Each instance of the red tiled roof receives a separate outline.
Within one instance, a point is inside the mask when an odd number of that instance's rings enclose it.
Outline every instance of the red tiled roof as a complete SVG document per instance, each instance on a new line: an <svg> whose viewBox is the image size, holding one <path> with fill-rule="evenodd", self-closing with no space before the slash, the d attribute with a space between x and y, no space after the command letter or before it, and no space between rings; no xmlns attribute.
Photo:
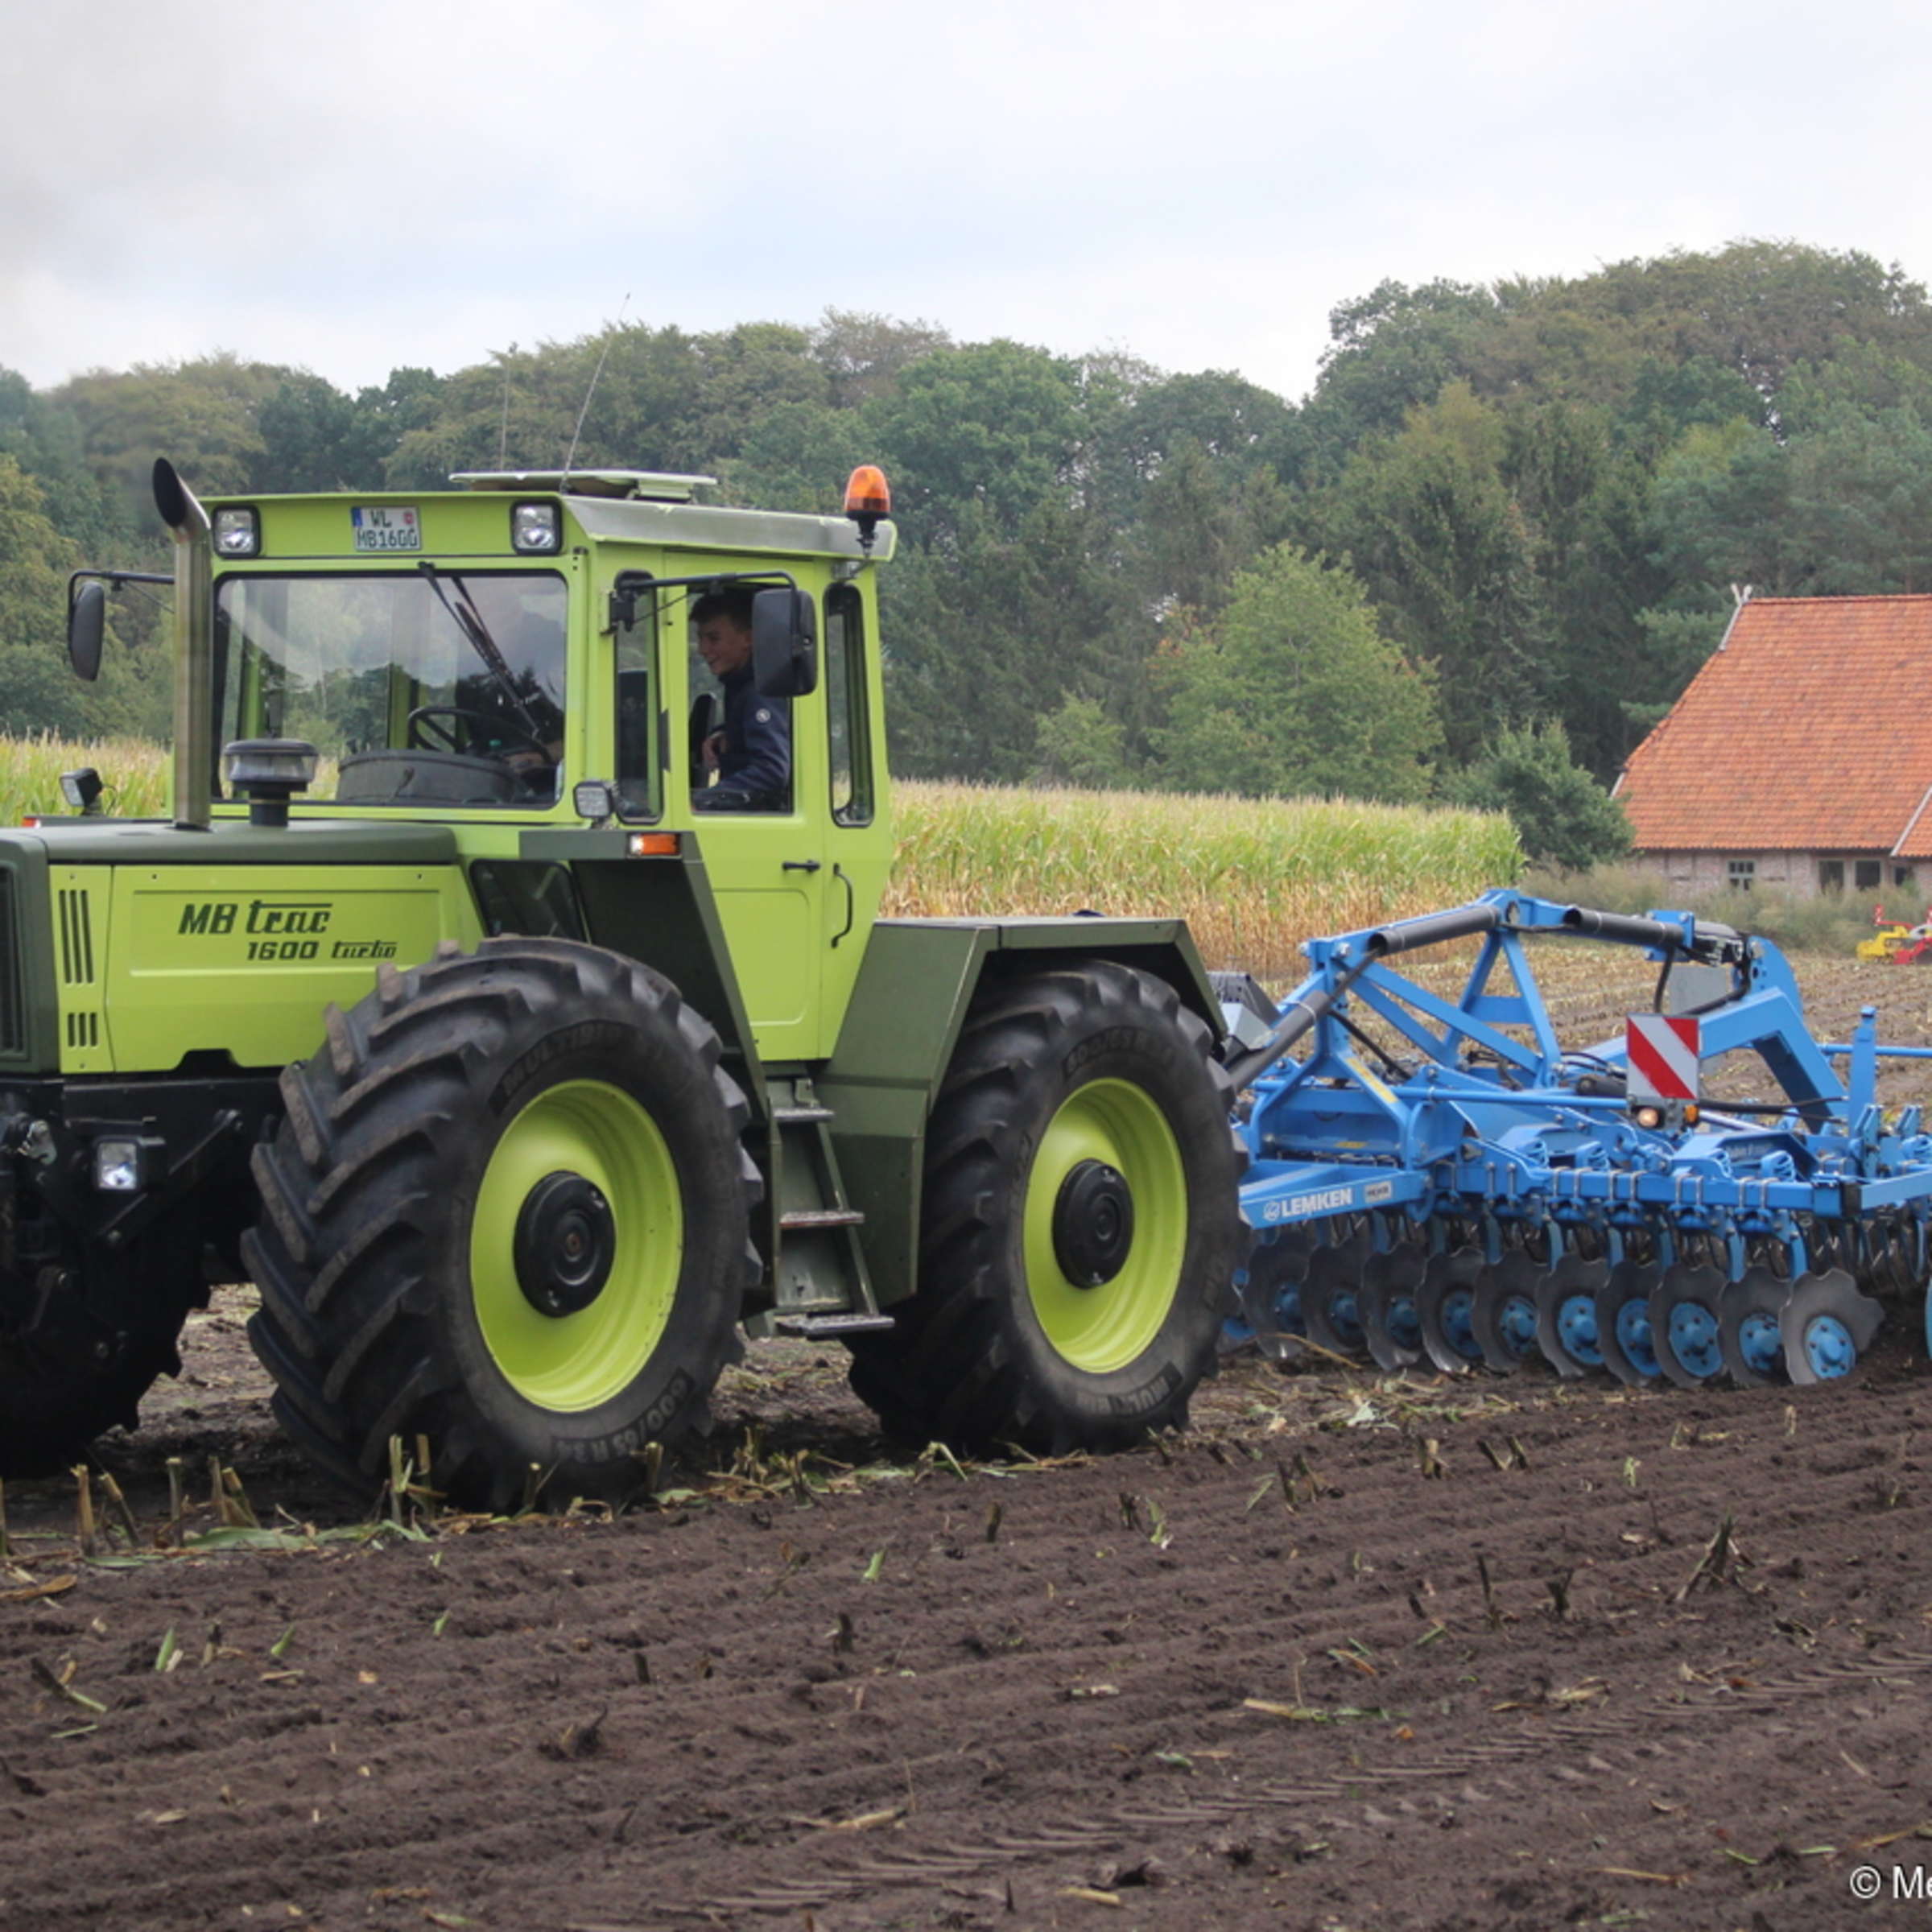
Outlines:
<svg viewBox="0 0 1932 1932"><path fill-rule="evenodd" d="M1780 849L1883 852L1914 860L1932 856L1932 596L1752 599L1737 613L1724 646L1707 662L1670 713L1629 757L1618 791L1641 851Z"/></svg>

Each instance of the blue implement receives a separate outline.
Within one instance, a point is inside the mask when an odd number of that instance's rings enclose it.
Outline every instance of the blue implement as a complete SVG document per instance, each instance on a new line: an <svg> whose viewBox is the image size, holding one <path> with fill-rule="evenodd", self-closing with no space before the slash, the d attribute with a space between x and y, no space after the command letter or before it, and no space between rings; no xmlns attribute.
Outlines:
<svg viewBox="0 0 1932 1932"><path fill-rule="evenodd" d="M1260 1238L1242 1316L1257 1335L1303 1327L1320 1352L1373 1355L1380 1367L1513 1371L1538 1353L1565 1377L1605 1370L1631 1383L1823 1380L1848 1371L1877 1333L1877 1303L1860 1287L1922 1297L1932 1245L1932 1143L1914 1108L1889 1120L1875 1103L1876 1067L1887 1054L1868 1009L1849 1042L1823 1045L1806 1030L1796 976L1771 942L1679 910L1633 918L1500 890L1463 907L1306 943L1310 972L1278 1009L1247 980L1224 1060L1247 1103L1237 1125L1249 1150L1242 1208ZM1769 1076L1771 1092L1752 1103L1703 1104L1633 1092L1623 1039L1566 1047L1537 983L1533 954L1547 941L1580 939L1637 950L1656 969L1655 1010L1694 1016L1699 1069L1738 1055ZM1403 972L1406 956L1461 943L1460 982Z"/></svg>

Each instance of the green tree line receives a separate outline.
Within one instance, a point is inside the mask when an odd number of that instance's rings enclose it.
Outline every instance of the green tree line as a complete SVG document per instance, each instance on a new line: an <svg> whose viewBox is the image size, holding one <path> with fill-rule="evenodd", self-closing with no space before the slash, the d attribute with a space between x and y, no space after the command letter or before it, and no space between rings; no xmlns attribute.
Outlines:
<svg viewBox="0 0 1932 1932"><path fill-rule="evenodd" d="M60 661L63 575L81 561L166 568L146 484L153 456L167 453L203 494L436 485L459 469L577 464L710 473L723 502L829 512L853 463L879 461L893 481L901 553L882 580L896 766L910 774L1504 804L1542 854L1576 861L1616 852L1625 832L1603 788L1721 636L1737 587L1780 595L1932 590L1932 308L1922 286L1863 254L1757 241L1612 265L1584 278L1382 286L1335 309L1317 382L1298 403L1225 371L1165 372L1118 352L1067 357L1009 341L961 342L935 324L832 310L811 327L758 322L707 333L642 324L498 354L447 375L410 366L352 394L304 370L225 357L84 374L44 391L0 369L0 730L166 729L167 680L151 605L120 603L110 673L91 690L72 683Z"/></svg>

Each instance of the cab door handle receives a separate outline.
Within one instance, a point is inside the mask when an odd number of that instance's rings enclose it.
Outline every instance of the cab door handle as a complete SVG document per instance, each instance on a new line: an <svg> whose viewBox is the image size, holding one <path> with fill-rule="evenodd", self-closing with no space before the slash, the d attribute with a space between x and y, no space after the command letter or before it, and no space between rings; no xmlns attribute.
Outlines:
<svg viewBox="0 0 1932 1932"><path fill-rule="evenodd" d="M782 862L782 869L786 871L798 870L809 873L815 873L822 868L821 861L815 857L800 861L786 861Z"/></svg>
<svg viewBox="0 0 1932 1932"><path fill-rule="evenodd" d="M835 864L833 867L834 877L844 885L846 898L846 917L844 925L830 943L833 950L852 932L856 918L856 893L852 881L841 866Z"/></svg>

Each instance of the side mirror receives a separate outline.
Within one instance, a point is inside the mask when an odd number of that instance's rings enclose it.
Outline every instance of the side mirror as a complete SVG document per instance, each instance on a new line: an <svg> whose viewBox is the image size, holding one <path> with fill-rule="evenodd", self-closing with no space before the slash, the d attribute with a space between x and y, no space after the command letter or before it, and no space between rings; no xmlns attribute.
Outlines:
<svg viewBox="0 0 1932 1932"><path fill-rule="evenodd" d="M76 580L71 585L68 630L68 648L70 663L76 675L91 683L98 678L102 652L106 601L105 585L98 580Z"/></svg>
<svg viewBox="0 0 1932 1932"><path fill-rule="evenodd" d="M780 698L807 695L816 687L816 609L808 592L777 586L758 592L753 601L753 657L757 689L762 696Z"/></svg>

